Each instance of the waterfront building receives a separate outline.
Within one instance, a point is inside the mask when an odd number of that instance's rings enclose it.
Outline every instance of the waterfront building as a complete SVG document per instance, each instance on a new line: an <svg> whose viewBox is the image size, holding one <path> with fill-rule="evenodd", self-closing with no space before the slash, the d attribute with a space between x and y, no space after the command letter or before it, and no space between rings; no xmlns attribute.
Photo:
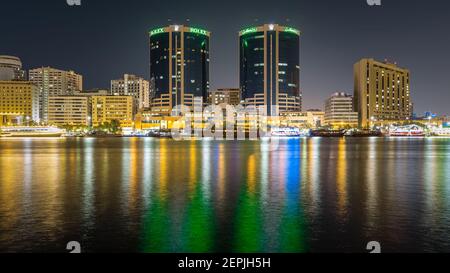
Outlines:
<svg viewBox="0 0 450 273"><path fill-rule="evenodd" d="M304 112L288 112L280 113L279 122L279 126L286 127L292 127L305 128L316 129L322 127L324 124L325 112L318 110L309 110Z"/></svg>
<svg viewBox="0 0 450 273"><path fill-rule="evenodd" d="M39 122L39 93L37 87L27 81L0 81L0 126L11 124L20 125L32 121Z"/></svg>
<svg viewBox="0 0 450 273"><path fill-rule="evenodd" d="M162 114L170 113L173 107L180 105L185 105L191 107L200 102L201 106L206 102L209 89L209 58L210 32L202 29L179 25L172 25L155 29L150 32L150 77L153 89L152 92L153 98L151 106L154 112L158 112Z"/></svg>
<svg viewBox="0 0 450 273"><path fill-rule="evenodd" d="M240 86L242 93L242 99L245 100L245 105L252 105L256 107L266 107L266 111L268 115L277 116L281 113L286 112L300 112L302 100L299 76L300 71L299 58L299 49L300 31L291 27L282 26L275 24L267 24L262 26L246 28L239 32L240 40Z"/></svg>
<svg viewBox="0 0 450 273"><path fill-rule="evenodd" d="M114 96L110 95L108 96L92 96L92 126L96 127L101 125L104 123L109 123L114 120L116 120L120 122L121 127L133 127L133 103L134 99L133 96Z"/></svg>
<svg viewBox="0 0 450 273"><path fill-rule="evenodd" d="M379 124L394 123L400 121L410 120L412 117L412 108L410 84L410 74L409 70L399 67L395 64L387 62L380 62L373 59L362 59L354 65L354 99L355 109L359 114L359 125L366 128Z"/></svg>
<svg viewBox="0 0 450 273"><path fill-rule="evenodd" d="M26 80L26 74L24 70L22 70L22 64L21 59L17 57L4 55L0 55L0 81L21 80Z"/></svg>
<svg viewBox="0 0 450 273"><path fill-rule="evenodd" d="M63 125L84 126L90 126L90 118L89 114L90 110L89 98L86 96L59 96L57 97L49 97L48 108L48 124L59 126Z"/></svg>
<svg viewBox="0 0 450 273"><path fill-rule="evenodd" d="M49 97L74 95L78 91L83 90L83 77L73 71L65 71L49 67L43 67L30 70L29 73L29 80L38 87L39 93L40 119L44 122L48 122L48 101Z"/></svg>
<svg viewBox="0 0 450 273"><path fill-rule="evenodd" d="M224 104L238 106L241 102L241 93L239 88L230 88L226 89L219 89L212 91L209 92L208 101L209 104L216 105Z"/></svg>
<svg viewBox="0 0 450 273"><path fill-rule="evenodd" d="M353 98L351 95L341 92L337 92L327 99L325 103L325 117L324 121L326 125L334 128L357 127L358 125L358 113L353 110Z"/></svg>
<svg viewBox="0 0 450 273"><path fill-rule="evenodd" d="M133 112L134 116L140 109L149 108L150 92L150 86L149 81L137 76L129 74L125 74L122 79L112 80L111 83L111 95L126 96L133 96L134 100L134 107Z"/></svg>

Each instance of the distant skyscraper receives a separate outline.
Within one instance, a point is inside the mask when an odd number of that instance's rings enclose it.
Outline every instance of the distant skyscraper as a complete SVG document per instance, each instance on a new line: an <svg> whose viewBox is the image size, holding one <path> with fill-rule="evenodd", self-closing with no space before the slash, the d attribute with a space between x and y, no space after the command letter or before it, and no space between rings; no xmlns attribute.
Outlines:
<svg viewBox="0 0 450 273"><path fill-rule="evenodd" d="M44 122L48 122L48 101L49 97L73 95L82 90L83 82L82 76L72 71L65 71L56 69L49 67L43 67L30 70L29 73L29 80L38 87L39 91L40 119Z"/></svg>
<svg viewBox="0 0 450 273"><path fill-rule="evenodd" d="M140 110L149 107L150 91L150 86L149 81L137 76L133 75L125 74L123 79L113 80L111 82L111 95L118 95L125 96L129 95L134 97L134 107L133 114L135 114Z"/></svg>
<svg viewBox="0 0 450 273"><path fill-rule="evenodd" d="M300 68L299 63L299 41L300 33L297 29L273 24L268 24L261 26L248 28L240 31L240 85L246 105L263 106L267 106L267 114L275 116L283 112L297 112L301 111L301 99L299 75Z"/></svg>
<svg viewBox="0 0 450 273"><path fill-rule="evenodd" d="M412 115L412 106L410 96L410 73L408 69L401 68L394 64L376 61L372 59L362 59L354 65L354 81L355 85L354 90L355 108L359 114L359 122L361 127L369 127L375 123L379 123L411 119Z"/></svg>
<svg viewBox="0 0 450 273"><path fill-rule="evenodd" d="M348 126L354 127L358 125L358 113L353 110L353 97L345 93L339 92L334 94L326 100L325 105L325 124L335 127L342 128Z"/></svg>
<svg viewBox="0 0 450 273"><path fill-rule="evenodd" d="M182 105L193 106L195 101L206 102L209 88L209 56L210 32L205 30L181 25L171 25L171 26L155 29L150 32L150 65L151 81L154 81L154 97L152 105L154 110L162 112L169 112L175 105Z"/></svg>
<svg viewBox="0 0 450 273"><path fill-rule="evenodd" d="M22 70L22 63L21 61L18 57L2 55L0 57L0 80L4 81L15 80L26 80L26 74L24 70Z"/></svg>

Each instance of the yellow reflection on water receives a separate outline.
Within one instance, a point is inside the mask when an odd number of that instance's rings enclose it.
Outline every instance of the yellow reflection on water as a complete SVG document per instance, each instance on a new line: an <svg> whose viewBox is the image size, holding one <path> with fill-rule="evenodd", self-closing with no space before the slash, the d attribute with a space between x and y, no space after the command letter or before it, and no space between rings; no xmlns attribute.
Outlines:
<svg viewBox="0 0 450 273"><path fill-rule="evenodd" d="M338 206L338 212L342 218L346 212L347 202L347 169L346 146L346 142L345 138L340 138L338 145L338 152L336 166L336 171L337 179L336 177L337 184Z"/></svg>
<svg viewBox="0 0 450 273"><path fill-rule="evenodd" d="M253 154L249 156L247 164L247 176L248 182L247 180L248 185L248 189L250 193L254 194L256 190L256 177L255 179L256 173L256 158L255 154Z"/></svg>

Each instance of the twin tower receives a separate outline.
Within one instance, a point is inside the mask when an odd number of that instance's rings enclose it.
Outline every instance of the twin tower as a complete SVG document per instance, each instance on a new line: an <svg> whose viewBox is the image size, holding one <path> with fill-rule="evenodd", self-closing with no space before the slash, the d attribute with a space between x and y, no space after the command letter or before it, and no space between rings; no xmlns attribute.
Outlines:
<svg viewBox="0 0 450 273"><path fill-rule="evenodd" d="M300 72L299 59L299 45L300 31L294 28L272 24L267 24L262 26L247 28L239 31L239 64L241 99L246 106L265 107L268 115L278 115L285 112L301 112L301 97L299 76ZM210 50L210 41L211 33L207 30L180 25L171 25L166 27L155 29L150 32L150 76L153 86L153 96L152 109L157 112L168 113L177 105L183 105L194 107L206 102L210 85L209 76Z"/></svg>

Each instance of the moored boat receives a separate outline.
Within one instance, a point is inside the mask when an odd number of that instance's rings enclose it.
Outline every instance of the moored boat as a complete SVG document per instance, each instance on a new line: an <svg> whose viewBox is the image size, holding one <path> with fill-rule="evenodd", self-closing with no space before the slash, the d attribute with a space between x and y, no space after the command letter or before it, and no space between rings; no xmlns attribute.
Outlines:
<svg viewBox="0 0 450 273"><path fill-rule="evenodd" d="M408 125L404 126L394 126L389 129L389 131L388 135L394 137L422 137L426 136L424 129L417 125Z"/></svg>
<svg viewBox="0 0 450 273"><path fill-rule="evenodd" d="M268 134L272 137L306 137L310 135L310 130L302 130L298 128L292 127L274 127L270 129L270 134Z"/></svg>
<svg viewBox="0 0 450 273"><path fill-rule="evenodd" d="M0 128L1 133L1 137L61 137L65 132L65 131L55 127L4 127Z"/></svg>

